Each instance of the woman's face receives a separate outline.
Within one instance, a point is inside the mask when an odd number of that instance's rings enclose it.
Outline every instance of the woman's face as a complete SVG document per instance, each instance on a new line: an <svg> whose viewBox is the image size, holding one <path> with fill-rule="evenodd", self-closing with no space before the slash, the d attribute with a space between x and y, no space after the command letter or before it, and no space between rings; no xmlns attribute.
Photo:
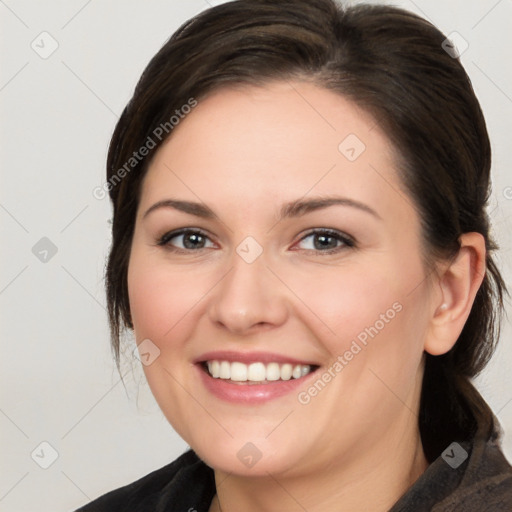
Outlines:
<svg viewBox="0 0 512 512"><path fill-rule="evenodd" d="M264 88L224 89L199 102L155 155L143 183L129 265L128 283L131 312L148 382L161 409L176 431L211 466L230 473L250 475L300 475L321 468L348 465L364 457L377 463L401 444L405 432L416 431L424 343L428 334L428 286L422 261L419 218L398 179L390 144L373 119L343 97L308 83L274 83ZM205 370L208 361L215 378Z"/></svg>

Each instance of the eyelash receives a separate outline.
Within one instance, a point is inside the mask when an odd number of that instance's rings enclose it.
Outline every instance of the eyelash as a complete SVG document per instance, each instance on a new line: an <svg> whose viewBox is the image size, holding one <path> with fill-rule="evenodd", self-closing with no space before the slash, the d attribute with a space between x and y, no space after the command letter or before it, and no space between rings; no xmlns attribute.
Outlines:
<svg viewBox="0 0 512 512"><path fill-rule="evenodd" d="M355 240L348 236L336 230L324 228L318 228L310 231L302 237L299 241L300 242L312 236L325 236L336 239L343 244L333 249L325 250L305 249L308 251L312 250L323 255L333 254L350 248L356 248ZM169 243L172 239L183 235L192 234L199 235L204 238L209 238L209 236L200 229L192 229L188 228L166 233L157 240L157 245L165 248L170 251L178 253L184 253L197 252L208 248L203 247L198 249L185 249L174 247Z"/></svg>

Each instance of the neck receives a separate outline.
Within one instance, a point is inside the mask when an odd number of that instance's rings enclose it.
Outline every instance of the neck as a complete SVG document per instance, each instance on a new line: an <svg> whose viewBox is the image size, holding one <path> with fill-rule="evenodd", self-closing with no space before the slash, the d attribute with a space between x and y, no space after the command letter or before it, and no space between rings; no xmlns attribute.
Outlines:
<svg viewBox="0 0 512 512"><path fill-rule="evenodd" d="M319 512L327 510L335 510L341 512L359 512L363 510L371 510L375 512L387 512L425 470L428 466L422 447L414 416L410 415L406 422L391 433L383 433L381 439L386 439L378 445L366 447L363 455L360 448L352 463L347 463L344 456L341 464L336 462L320 471L310 471L306 468L302 476L290 478L276 474L251 478L215 471L217 493L212 502L209 512L237 512L241 510L248 512Z"/></svg>

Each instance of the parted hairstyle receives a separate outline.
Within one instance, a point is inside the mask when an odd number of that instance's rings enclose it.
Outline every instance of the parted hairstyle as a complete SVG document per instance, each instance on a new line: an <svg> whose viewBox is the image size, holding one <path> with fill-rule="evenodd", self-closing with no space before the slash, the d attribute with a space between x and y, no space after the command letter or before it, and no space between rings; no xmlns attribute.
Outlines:
<svg viewBox="0 0 512 512"><path fill-rule="evenodd" d="M469 79L459 60L442 49L446 36L429 22L414 14L396 7L365 4L342 6L334 0L236 0L205 10L182 25L163 46L148 64L118 122L112 137L107 158L107 180L113 208L112 242L106 269L106 288L113 354L119 369L122 334L133 327L127 287L127 272L142 181L152 157L172 131L155 140L155 128L169 125L169 119L193 98L198 101L223 87L236 85L263 86L273 81L303 80L340 94L373 116L394 147L398 174L421 219L424 262L432 270L435 262L452 258L460 248L459 237L466 232L480 232L486 239L486 274L478 291L468 319L454 347L447 354L436 356L426 355L419 419L419 428L426 457L431 463L452 441L469 439L478 431L492 437L496 421L491 410L471 382L489 360L497 343L506 286L493 259L494 243L490 235L486 207L490 192L491 151L485 120ZM147 144L149 136L155 147L116 182L115 178L137 150Z"/></svg>

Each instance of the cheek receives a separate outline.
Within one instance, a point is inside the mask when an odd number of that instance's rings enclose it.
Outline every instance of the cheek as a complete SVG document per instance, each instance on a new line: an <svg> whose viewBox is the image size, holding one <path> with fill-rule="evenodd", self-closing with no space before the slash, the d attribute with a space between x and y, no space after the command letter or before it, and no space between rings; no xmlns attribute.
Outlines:
<svg viewBox="0 0 512 512"><path fill-rule="evenodd" d="M371 429L375 418L387 418L390 422L394 416L400 414L406 403L412 408L418 384L418 375L423 353L423 337L427 324L424 303L424 288L419 287L412 293L412 281L421 282L422 269L420 265L407 268L390 268L385 272L375 264L356 269L352 267L350 271L330 272L316 276L314 288L306 295L306 283L300 288L301 278L296 283L302 297L307 297L308 308L317 314L321 321L316 321L315 336L329 352L332 358L328 368L318 377L327 380L326 391L321 391L321 400L314 397L319 393L310 387L304 389L298 401L309 404L311 414L328 422L332 415L348 425L355 431L363 425ZM349 410L352 419L346 419Z"/></svg>
<svg viewBox="0 0 512 512"><path fill-rule="evenodd" d="M167 419L182 438L190 444L188 425L193 425L199 412L190 405L190 398L176 382L186 382L188 366L182 363L189 358L186 341L192 337L196 322L198 310L197 306L207 289L202 290L198 287L191 286L190 275L182 271L170 271L167 265L155 261L151 254L136 249L132 254L128 271L128 292L135 335L138 344L147 339L156 345L160 352L151 364L141 366L153 395Z"/></svg>
<svg viewBox="0 0 512 512"><path fill-rule="evenodd" d="M146 257L135 252L132 256L128 271L128 291L130 306L136 337L138 341L149 338L163 350L163 340L175 339L179 338L178 333L183 332L187 325L186 319L193 309L194 305L205 292L198 286L194 286L186 272L171 272L165 264L152 261L151 257Z"/></svg>
<svg viewBox="0 0 512 512"><path fill-rule="evenodd" d="M313 280L310 273L294 277L294 289L303 300L310 313L314 314L323 326L326 334L330 333L331 338L342 347L347 340L351 340L368 327L377 324L377 328L382 329L382 322L388 325L387 320L392 320L396 317L397 310L402 308L402 302L404 298L403 284L398 279L388 278L389 273L383 272L374 265L357 267L351 266L334 271L330 268L316 273Z"/></svg>
<svg viewBox="0 0 512 512"><path fill-rule="evenodd" d="M419 258L414 260L393 255L389 260L376 258L367 262L361 261L359 265L341 266L334 272L332 268L320 269L311 280L311 273L295 273L293 289L302 297L316 326L315 333L332 357L345 356L356 373L369 366L379 368L393 380L400 379L392 373L404 369L409 379L416 370L423 352L423 345L427 324L425 286L419 286L425 275Z"/></svg>

